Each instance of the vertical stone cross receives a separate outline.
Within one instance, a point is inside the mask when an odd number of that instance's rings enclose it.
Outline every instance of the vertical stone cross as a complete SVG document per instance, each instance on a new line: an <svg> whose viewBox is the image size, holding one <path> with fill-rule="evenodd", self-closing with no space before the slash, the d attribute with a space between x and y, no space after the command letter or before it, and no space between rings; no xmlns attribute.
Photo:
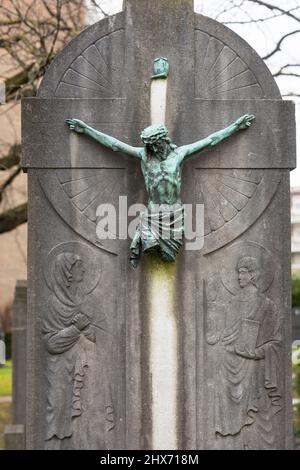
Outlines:
<svg viewBox="0 0 300 470"><path fill-rule="evenodd" d="M243 40L219 23L194 13L192 0L126 0L124 11L91 26L65 47L52 63L41 85L38 98L23 99L23 165L29 175L29 237L28 302L29 322L27 428L27 448L73 449L148 449L158 446L157 436L162 436L163 444L183 449L250 448L288 448L292 446L290 402L289 328L289 171L295 164L294 108L291 102L283 102L275 82L261 59ZM257 115L256 123L249 131L188 161L183 172L183 203L204 204L205 239L202 250L184 249L173 267L157 265L151 258L133 272L128 261L129 240L121 229L130 204L147 202L138 163L99 146L85 136L70 135L64 120L75 115L93 126L132 145L139 145L139 133L151 121L151 77L154 58L165 56L170 64L166 102L165 121L174 142L179 145L199 140L247 113ZM153 318L165 313L170 306L174 320L170 356L175 362L165 376L174 378L171 403L166 403L166 416L160 416L162 394L158 382L168 364L167 355L157 360L168 339L153 332ZM115 228L107 240L98 240L96 230L102 203L117 208ZM155 378L152 382L153 364L150 351L156 346ZM234 400L237 382L241 398L237 406ZM163 286L155 275L159 270L166 281ZM78 376L83 377L84 388L79 394ZM59 383L65 385L64 394L56 386L59 373ZM164 425L172 422L172 432L167 434ZM255 416L250 426L248 417L251 413Z"/></svg>

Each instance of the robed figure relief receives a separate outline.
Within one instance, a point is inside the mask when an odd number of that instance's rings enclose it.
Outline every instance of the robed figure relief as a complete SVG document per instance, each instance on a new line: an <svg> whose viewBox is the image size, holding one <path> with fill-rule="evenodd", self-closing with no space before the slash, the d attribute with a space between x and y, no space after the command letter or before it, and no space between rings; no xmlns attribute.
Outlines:
<svg viewBox="0 0 300 470"><path fill-rule="evenodd" d="M112 150L126 154L140 161L141 168L147 192L149 197L148 210L140 214L140 222L130 248L130 260L133 267L137 266L143 253L155 250L163 260L170 262L174 261L183 243L184 229L184 211L181 199L181 180L183 163L193 155L205 149L209 149L220 143L239 131L249 129L256 116L249 114L240 117L227 127L191 144L180 146L175 145L169 137L167 128L163 125L155 125L148 127L142 131L141 136L143 147L134 147L115 138L91 127L79 119L66 119L69 128L73 131L90 137L102 145Z"/></svg>
<svg viewBox="0 0 300 470"><path fill-rule="evenodd" d="M97 341L105 342L105 318L96 318L89 308L89 296L98 284L100 270L93 259L93 252L88 246L75 242L58 245L48 255L45 271L46 282L52 291L47 306L47 310L42 322L42 334L47 353L46 363L47 395L47 405L46 412L47 430L45 448L50 449L105 449L107 445L107 434L114 428L113 406L105 362L97 352ZM102 377L98 377L100 370Z"/></svg>
<svg viewBox="0 0 300 470"><path fill-rule="evenodd" d="M231 295L231 299L226 301L222 298L221 289L212 281L206 282L205 290L206 332L206 340L209 346L219 349L213 353L217 359L215 364L214 381L214 431L218 448L247 449L273 449L276 441L276 429L274 423L274 416L282 409L280 386L278 381L279 373L279 363L280 339L278 316L275 305L266 295L259 290L259 279L263 274L260 270L258 259L252 256L245 255L238 258L236 266L236 275L240 291L237 295Z"/></svg>

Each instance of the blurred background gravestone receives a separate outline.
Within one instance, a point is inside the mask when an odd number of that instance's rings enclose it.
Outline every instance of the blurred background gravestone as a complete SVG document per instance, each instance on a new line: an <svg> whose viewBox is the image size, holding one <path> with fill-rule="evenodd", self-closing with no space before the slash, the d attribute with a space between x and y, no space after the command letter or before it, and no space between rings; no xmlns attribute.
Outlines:
<svg viewBox="0 0 300 470"><path fill-rule="evenodd" d="M24 450L25 448L25 426L22 424L13 424L9 425L5 425L4 439L4 446L5 450Z"/></svg>
<svg viewBox="0 0 300 470"><path fill-rule="evenodd" d="M23 165L29 176L29 209L28 330L27 449L109 448L214 449L268 449L291 448L293 444L291 417L291 365L289 170L295 166L294 104L282 101L275 82L262 60L244 41L219 23L194 13L192 1L126 0L123 12L90 27L69 44L52 63L40 88L38 99L23 99ZM167 93L166 124L175 143L181 145L196 141L234 121L240 114L256 114L256 121L250 130L190 160L183 169L183 203L204 204L205 232L203 249L195 251L184 249L172 269L145 260L135 272L128 261L129 240L122 236L100 242L96 238L97 207L106 202L118 207L120 194L128 197L128 205L147 201L138 163L102 148L87 138L69 133L64 119L76 117L101 130L132 145L139 145L139 132L150 123L150 81L153 61L158 57L166 57L170 64ZM86 331L79 316L83 312L91 319ZM171 331L163 329L164 316L170 320ZM165 355L164 343L170 347Z"/></svg>
<svg viewBox="0 0 300 470"><path fill-rule="evenodd" d="M27 347L27 281L23 280L18 280L16 284L14 300L12 308L12 353L13 369L12 392L12 408L11 412L12 418L12 424L5 426L5 446L6 450L20 450L25 449L26 409L26 394L27 366L26 359L27 355L26 351Z"/></svg>
<svg viewBox="0 0 300 470"><path fill-rule="evenodd" d="M296 341L300 341L300 309L298 308L293 308L292 310L292 314L293 332L293 340Z"/></svg>
<svg viewBox="0 0 300 470"><path fill-rule="evenodd" d="M16 284L14 301L12 311L12 350L13 372L13 384L12 407L12 416L13 424L21 424L25 425L26 419L26 376L27 366L26 362L27 336L27 281L23 280L19 280Z"/></svg>

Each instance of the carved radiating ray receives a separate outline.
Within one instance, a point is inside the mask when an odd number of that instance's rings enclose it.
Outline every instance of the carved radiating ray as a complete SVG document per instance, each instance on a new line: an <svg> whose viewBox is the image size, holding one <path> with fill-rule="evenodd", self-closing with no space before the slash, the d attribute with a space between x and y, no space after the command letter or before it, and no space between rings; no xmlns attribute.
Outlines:
<svg viewBox="0 0 300 470"><path fill-rule="evenodd" d="M75 181L68 182L63 184L63 189L67 192L68 196L72 198L79 195L83 193L95 185L99 184L99 177L95 176L96 177L85 178Z"/></svg>
<svg viewBox="0 0 300 470"><path fill-rule="evenodd" d="M101 38L81 52L71 64L64 74L55 94L56 97L65 96L66 91L69 97L80 98L108 98L121 96L120 79L123 75L123 60L119 57L123 57L122 50L124 47L123 35L125 31L119 30Z"/></svg>
<svg viewBox="0 0 300 470"><path fill-rule="evenodd" d="M97 41L95 45L96 45L99 55L100 56L102 61L105 65L108 70L109 66L109 55L111 54L108 54L108 38L104 38L99 41Z"/></svg>
<svg viewBox="0 0 300 470"><path fill-rule="evenodd" d="M77 71L78 70L69 69L66 73L63 78L63 82L67 84L72 85L76 87L81 86L79 87L95 90L101 93L105 90L104 89L103 85L99 84L94 80L86 76L82 73Z"/></svg>
<svg viewBox="0 0 300 470"><path fill-rule="evenodd" d="M246 169L244 170L240 169L236 169L231 171L231 176L241 180L244 181L251 182L257 184L259 184L261 180L262 176L260 171L258 170ZM229 174L220 171L219 175L220 174L226 176Z"/></svg>
<svg viewBox="0 0 300 470"><path fill-rule="evenodd" d="M115 180L109 179L109 181L104 190L104 191L98 194L83 211L84 215L89 218L92 222L96 222L97 218L96 212L99 205L104 203L108 203L111 199L112 194L120 194L120 190L119 186Z"/></svg>
<svg viewBox="0 0 300 470"><path fill-rule="evenodd" d="M101 196L105 193L106 188L110 186L110 180L109 178L105 178L105 180L103 176L102 180L98 181L98 183L94 184L93 182L88 188L73 198L72 197L72 202L76 205L79 210L82 211L88 207L99 195Z"/></svg>
<svg viewBox="0 0 300 470"><path fill-rule="evenodd" d="M204 210L209 216L209 224L212 231L216 231L217 230L224 225L225 221L220 212L218 205L214 199L213 192L210 187L206 182L202 181L203 192L204 200Z"/></svg>
<svg viewBox="0 0 300 470"><path fill-rule="evenodd" d="M74 62L72 65L72 69L83 75L94 82L101 86L104 89L111 88L110 85L108 81L84 56L79 56Z"/></svg>
<svg viewBox="0 0 300 470"><path fill-rule="evenodd" d="M246 181L241 180L235 177L223 174L218 177L224 185L228 186L230 188L235 190L240 193L249 198L253 195L256 189L257 185L253 183Z"/></svg>
<svg viewBox="0 0 300 470"><path fill-rule="evenodd" d="M198 30L196 30L195 33L195 40L197 46L199 46L195 48L195 67L197 74L198 72L197 80L200 81L201 79L202 74L201 73L202 67L205 62L206 57L210 38L209 35Z"/></svg>
<svg viewBox="0 0 300 470"><path fill-rule="evenodd" d="M244 70L244 71L232 77L227 79L225 82L218 84L218 83L212 87L211 86L210 91L217 93L221 93L225 91L229 91L231 90L238 89L251 86L256 85L256 80L252 72L248 70ZM245 82L246 83L240 86L241 82Z"/></svg>
<svg viewBox="0 0 300 470"><path fill-rule="evenodd" d="M60 170L57 174L59 180L62 188L73 205L85 216L93 222L96 222L96 212L99 205L111 201L112 194L119 195L121 190L119 182L117 178L115 178L114 169L112 174L108 174L109 170L98 170L95 175L95 170L86 169L84 170L76 170L69 169L65 170Z"/></svg>
<svg viewBox="0 0 300 470"><path fill-rule="evenodd" d="M216 181L215 184L216 189L228 200L229 200L234 207L239 211L241 211L246 205L248 201L248 198L240 193L229 187L224 185L223 183Z"/></svg>
<svg viewBox="0 0 300 470"><path fill-rule="evenodd" d="M211 199L214 206L218 211L222 217L224 222L223 225L230 220L237 214L237 210L232 206L230 202L226 200L222 194L217 191L213 185L208 181L207 180L206 185L206 186L209 190L208 197Z"/></svg>
<svg viewBox="0 0 300 470"><path fill-rule="evenodd" d="M217 59L214 66L211 70L209 74L209 76L211 76L213 72L215 79L215 80L222 76L229 68L230 67L235 67L235 63L239 60L236 56L236 54L227 46L226 46L222 49L221 53ZM215 69L219 70L219 72L216 72Z"/></svg>
<svg viewBox="0 0 300 470"><path fill-rule="evenodd" d="M233 218L238 212L236 208L231 204L231 202L226 199L220 192L216 190L216 197L218 204L218 205L220 212L225 220L227 222Z"/></svg>
<svg viewBox="0 0 300 470"><path fill-rule="evenodd" d="M86 49L82 55L94 68L101 77L101 78L105 83L107 87L111 87L111 84L109 80L109 76L106 75L107 70L106 65L105 63L103 68L103 60L96 46L94 45L93 45Z"/></svg>
<svg viewBox="0 0 300 470"><path fill-rule="evenodd" d="M212 76L209 85L206 87L210 90L217 88L236 78L240 79L243 74L248 71L247 66L241 59L236 57L229 65L222 69L220 71L216 76Z"/></svg>
<svg viewBox="0 0 300 470"><path fill-rule="evenodd" d="M258 83L256 78L247 65L237 53L226 45L221 41L197 29L195 33L196 45L195 70L195 89L196 97L205 99L210 98L222 99L231 98L241 99L246 98L260 98L262 95L262 91Z"/></svg>
<svg viewBox="0 0 300 470"><path fill-rule="evenodd" d="M203 75L205 76L209 76L211 72L215 69L215 66L218 60L221 55L224 48L224 44L220 41L215 38L210 38L208 45L204 63L203 66Z"/></svg>
<svg viewBox="0 0 300 470"><path fill-rule="evenodd" d="M199 202L204 204L204 234L207 235L218 230L236 217L241 210L246 206L250 199L254 194L262 178L261 170L236 170L219 170L218 172L206 173L205 177L200 177L200 185L198 188L198 197Z"/></svg>
<svg viewBox="0 0 300 470"><path fill-rule="evenodd" d="M202 185L199 189L200 189L199 193L198 194L199 199L199 203L204 205L204 235L206 235L210 233L211 232L211 228L209 220L208 213L205 209L205 202Z"/></svg>
<svg viewBox="0 0 300 470"><path fill-rule="evenodd" d="M95 170L93 169L85 169L83 174L83 170L77 169L62 169L58 172L56 172L56 174L58 178L61 183L72 182L90 178L91 177L95 177Z"/></svg>

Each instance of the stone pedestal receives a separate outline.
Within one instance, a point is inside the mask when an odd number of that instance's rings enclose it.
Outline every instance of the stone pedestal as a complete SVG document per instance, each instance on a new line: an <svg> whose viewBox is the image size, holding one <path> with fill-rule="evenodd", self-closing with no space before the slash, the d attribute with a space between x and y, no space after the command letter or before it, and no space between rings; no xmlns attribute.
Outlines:
<svg viewBox="0 0 300 470"><path fill-rule="evenodd" d="M195 251L182 250L168 279L173 283L172 305L176 308L176 344L177 370L174 382L176 398L176 446L181 449L286 449L292 447L290 360L291 319L290 302L289 170L295 166L295 128L293 103L282 101L275 82L261 59L243 40L219 23L194 13L191 0L127 0L125 11L91 26L67 46L52 63L40 88L38 98L23 100L23 165L29 176L29 317L27 429L27 448L32 449L48 448L151 449L155 442L153 419L154 394L151 384L149 347L154 339L149 316L154 284L152 273L156 265L143 262L135 272L129 264L129 240L117 230L117 239L97 240L98 205L108 203L118 207L120 195L127 196L127 204L145 203L146 196L138 162L101 147L87 137L69 133L64 119L75 117L132 145L139 145L139 132L150 123L150 79L154 58L167 57L170 64L166 117L166 123L173 141L178 145L190 143L226 126L243 113L256 114L256 120L251 129L189 160L184 166L182 199L184 203L204 204L205 236L203 249ZM88 313L93 327L87 335L78 333L71 320L80 312ZM127 217L124 205L120 217ZM81 289L74 289L74 277Z"/></svg>

